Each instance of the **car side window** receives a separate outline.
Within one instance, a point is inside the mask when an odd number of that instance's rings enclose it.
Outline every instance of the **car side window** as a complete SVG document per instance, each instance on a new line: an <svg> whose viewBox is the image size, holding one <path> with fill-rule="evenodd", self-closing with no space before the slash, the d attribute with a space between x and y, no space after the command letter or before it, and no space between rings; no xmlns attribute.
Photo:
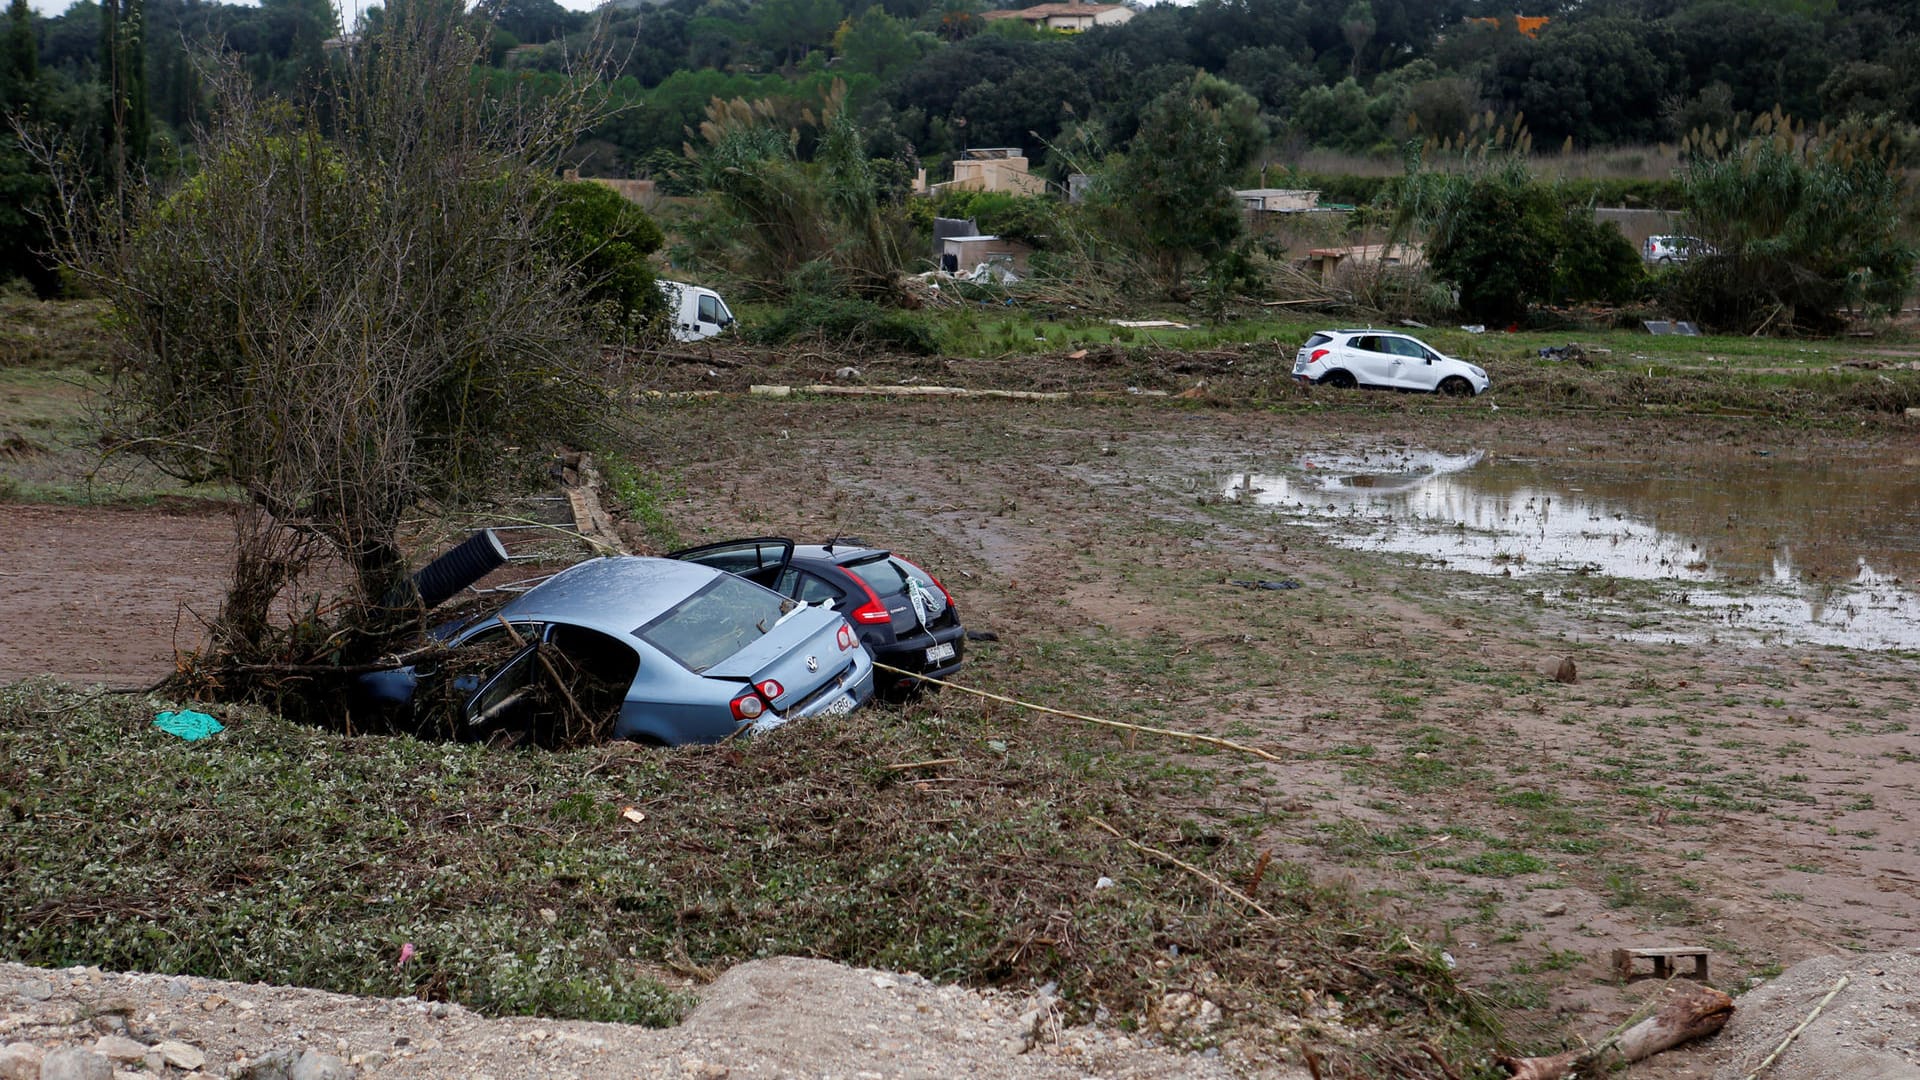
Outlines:
<svg viewBox="0 0 1920 1080"><path fill-rule="evenodd" d="M507 630L496 618L458 643L464 647L483 646L499 644L510 640ZM518 635L520 644L524 644L540 640L544 635L544 624L533 622L518 622L513 624L513 632Z"/></svg>
<svg viewBox="0 0 1920 1080"><path fill-rule="evenodd" d="M1380 339L1373 336L1363 336L1352 339L1352 347L1362 351L1375 352L1383 352Z"/></svg>
<svg viewBox="0 0 1920 1080"><path fill-rule="evenodd" d="M798 593L789 593L804 603L817 603L822 600L833 601L836 605L843 597L843 593L830 583L812 574L799 574Z"/></svg>
<svg viewBox="0 0 1920 1080"><path fill-rule="evenodd" d="M703 295L699 297L698 312L699 320L703 322L720 323L719 309L716 299L711 296Z"/></svg>

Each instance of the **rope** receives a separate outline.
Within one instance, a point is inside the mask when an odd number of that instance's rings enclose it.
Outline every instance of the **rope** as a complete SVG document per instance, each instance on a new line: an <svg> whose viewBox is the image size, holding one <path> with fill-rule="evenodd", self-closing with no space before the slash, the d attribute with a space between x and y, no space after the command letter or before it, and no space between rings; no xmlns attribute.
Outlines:
<svg viewBox="0 0 1920 1080"><path fill-rule="evenodd" d="M1133 724L1064 711L968 687L875 661L873 666L878 669L918 679L923 682L948 688L1033 711L1054 715L1099 726L1144 733L1213 745L1258 757L1272 762L1284 762L1282 758L1265 750L1209 735Z"/></svg>

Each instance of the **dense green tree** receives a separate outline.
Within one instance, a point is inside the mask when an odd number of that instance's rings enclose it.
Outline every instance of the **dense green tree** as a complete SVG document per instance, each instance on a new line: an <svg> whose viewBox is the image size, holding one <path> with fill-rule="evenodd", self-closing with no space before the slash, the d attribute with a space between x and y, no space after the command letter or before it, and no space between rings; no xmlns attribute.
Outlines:
<svg viewBox="0 0 1920 1080"><path fill-rule="evenodd" d="M751 26L754 40L785 64L797 63L811 49L827 46L843 17L843 12L837 0L760 0L755 7Z"/></svg>
<svg viewBox="0 0 1920 1080"><path fill-rule="evenodd" d="M886 81L919 61L922 53L921 44L901 21L887 14L883 7L870 7L857 18L843 25L836 34L833 43L843 71L848 74L866 74Z"/></svg>
<svg viewBox="0 0 1920 1080"><path fill-rule="evenodd" d="M1820 86L1837 59L1816 46L1826 35L1819 21L1790 11L1771 10L1735 0L1711 0L1686 6L1665 21L1683 69L1682 85L1699 88L1718 81L1731 88L1733 108L1751 115L1778 108L1794 116L1818 115Z"/></svg>
<svg viewBox="0 0 1920 1080"><path fill-rule="evenodd" d="M38 53L32 12L26 0L11 0L8 7L5 39L3 44L4 56L0 58L0 109L11 110L28 103L39 75Z"/></svg>
<svg viewBox="0 0 1920 1080"><path fill-rule="evenodd" d="M1369 115L1370 98L1354 79L1348 78L1333 86L1316 86L1303 91L1295 104L1290 124L1291 133L1313 145L1358 152L1370 149L1383 135Z"/></svg>
<svg viewBox="0 0 1920 1080"><path fill-rule="evenodd" d="M1098 178L1098 194L1112 234L1130 245L1166 288L1176 288L1191 262L1218 263L1245 233L1244 217L1232 186L1265 148L1267 132L1256 101L1245 91L1212 75L1197 73L1188 82L1161 95L1146 111L1122 162Z"/></svg>
<svg viewBox="0 0 1920 1080"><path fill-rule="evenodd" d="M1567 207L1562 214L1560 234L1555 250L1551 299L1561 302L1601 301L1617 303L1632 299L1645 279L1645 267L1636 246L1613 224L1598 219L1591 205L1576 204Z"/></svg>
<svg viewBox="0 0 1920 1080"><path fill-rule="evenodd" d="M1605 17L1549 26L1537 41L1521 37L1508 42L1489 75L1487 92L1505 114L1523 114L1529 127L1543 143L1556 144L1569 137L1581 144L1656 140L1662 133L1661 102L1675 90L1677 61L1670 34L1659 27L1623 18Z"/></svg>
<svg viewBox="0 0 1920 1080"><path fill-rule="evenodd" d="M1564 211L1552 189L1534 179L1521 153L1496 146L1469 151L1463 170L1455 172L1426 171L1417 164L1397 186L1395 231L1399 236L1425 232L1427 258L1434 275L1457 290L1459 310L1468 318L1501 326L1521 320L1531 305L1549 297L1563 234Z"/></svg>
<svg viewBox="0 0 1920 1080"><path fill-rule="evenodd" d="M1690 156L1681 174L1689 226L1713 246L1713 254L1688 261L1678 296L1694 315L1712 326L1740 332L1797 327L1815 330L1831 329L1846 309L1897 311L1913 288L1916 261L1920 256L1901 217L1908 190L1905 173L1887 153L1884 133L1845 134L1825 141L1812 140L1779 114L1763 114L1751 136L1723 155L1704 148Z"/></svg>
<svg viewBox="0 0 1920 1080"><path fill-rule="evenodd" d="M29 279L40 292L50 291L53 282L39 253L48 239L38 216L51 189L44 172L19 144L12 125L36 122L41 91L33 15L25 0L11 0L0 55L0 283L17 277Z"/></svg>
<svg viewBox="0 0 1920 1080"><path fill-rule="evenodd" d="M659 228L643 209L606 185L585 181L559 184L550 227L564 261L577 269L590 301L605 306L614 320L627 325L641 322L663 310L662 296L656 286L649 258L664 242Z"/></svg>
<svg viewBox="0 0 1920 1080"><path fill-rule="evenodd" d="M476 7L477 12L489 19L497 28L510 34L521 43L542 44L556 40L584 28L586 14L569 11L554 0L483 0Z"/></svg>
<svg viewBox="0 0 1920 1080"><path fill-rule="evenodd" d="M952 108L956 123L964 119L964 137L970 146L1012 146L1039 151L1036 141L1051 142L1066 123L1089 114L1094 103L1084 73L1063 56L1055 57L1043 52L1035 55L1035 62L1022 66L999 82L980 82L961 93Z"/></svg>

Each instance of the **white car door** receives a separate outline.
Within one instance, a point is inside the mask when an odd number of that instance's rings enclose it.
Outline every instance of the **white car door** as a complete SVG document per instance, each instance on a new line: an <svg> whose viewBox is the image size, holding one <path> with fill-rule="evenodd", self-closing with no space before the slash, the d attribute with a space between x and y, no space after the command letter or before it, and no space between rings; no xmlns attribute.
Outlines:
<svg viewBox="0 0 1920 1080"><path fill-rule="evenodd" d="M1434 355L1419 342L1407 337L1393 336L1386 339L1386 345L1394 353L1393 386L1402 389L1432 390L1437 381L1437 371L1432 362Z"/></svg>
<svg viewBox="0 0 1920 1080"><path fill-rule="evenodd" d="M1353 339L1349 355L1352 368L1357 379L1362 385L1383 386L1394 386L1396 359L1389 351L1387 340L1377 335L1364 335Z"/></svg>

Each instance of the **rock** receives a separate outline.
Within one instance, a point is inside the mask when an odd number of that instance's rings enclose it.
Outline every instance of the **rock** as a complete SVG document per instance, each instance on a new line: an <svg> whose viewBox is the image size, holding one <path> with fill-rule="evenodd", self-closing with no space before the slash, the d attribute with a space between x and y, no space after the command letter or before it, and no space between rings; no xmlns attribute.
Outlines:
<svg viewBox="0 0 1920 1080"><path fill-rule="evenodd" d="M30 1001L45 1001L51 999L53 992L53 988L50 982L42 979L29 979L18 984L15 989L20 996Z"/></svg>
<svg viewBox="0 0 1920 1080"><path fill-rule="evenodd" d="M34 1043L11 1043L0 1048L0 1080L39 1080L45 1051Z"/></svg>
<svg viewBox="0 0 1920 1080"><path fill-rule="evenodd" d="M1568 906L1566 902L1562 901L1556 901L1543 909L1543 915L1550 917L1555 917L1565 915L1568 910Z"/></svg>
<svg viewBox="0 0 1920 1080"><path fill-rule="evenodd" d="M40 1065L39 1080L113 1080L113 1066L106 1057L90 1050L75 1048L67 1048L48 1052Z"/></svg>
<svg viewBox="0 0 1920 1080"><path fill-rule="evenodd" d="M848 381L855 380L861 377L861 372L858 368L851 366L844 366L837 369L834 374L836 379L842 381Z"/></svg>
<svg viewBox="0 0 1920 1080"><path fill-rule="evenodd" d="M98 1039L92 1049L113 1061L129 1062L143 1059L149 1050L147 1045L136 1040L118 1035L105 1035Z"/></svg>
<svg viewBox="0 0 1920 1080"><path fill-rule="evenodd" d="M342 1058L310 1051L301 1055L291 1070L290 1080L352 1080L355 1071Z"/></svg>
<svg viewBox="0 0 1920 1080"><path fill-rule="evenodd" d="M1570 658L1563 658L1553 676L1556 681L1565 684L1574 684L1577 680L1577 672L1575 662Z"/></svg>
<svg viewBox="0 0 1920 1080"><path fill-rule="evenodd" d="M280 1048L264 1053L243 1066L233 1071L232 1076L237 1080L291 1080L292 1072L297 1059L296 1051Z"/></svg>
<svg viewBox="0 0 1920 1080"><path fill-rule="evenodd" d="M206 1063L206 1054L196 1046L175 1040L167 1040L156 1044L151 1048L166 1064L182 1070L190 1072L200 1070Z"/></svg>

